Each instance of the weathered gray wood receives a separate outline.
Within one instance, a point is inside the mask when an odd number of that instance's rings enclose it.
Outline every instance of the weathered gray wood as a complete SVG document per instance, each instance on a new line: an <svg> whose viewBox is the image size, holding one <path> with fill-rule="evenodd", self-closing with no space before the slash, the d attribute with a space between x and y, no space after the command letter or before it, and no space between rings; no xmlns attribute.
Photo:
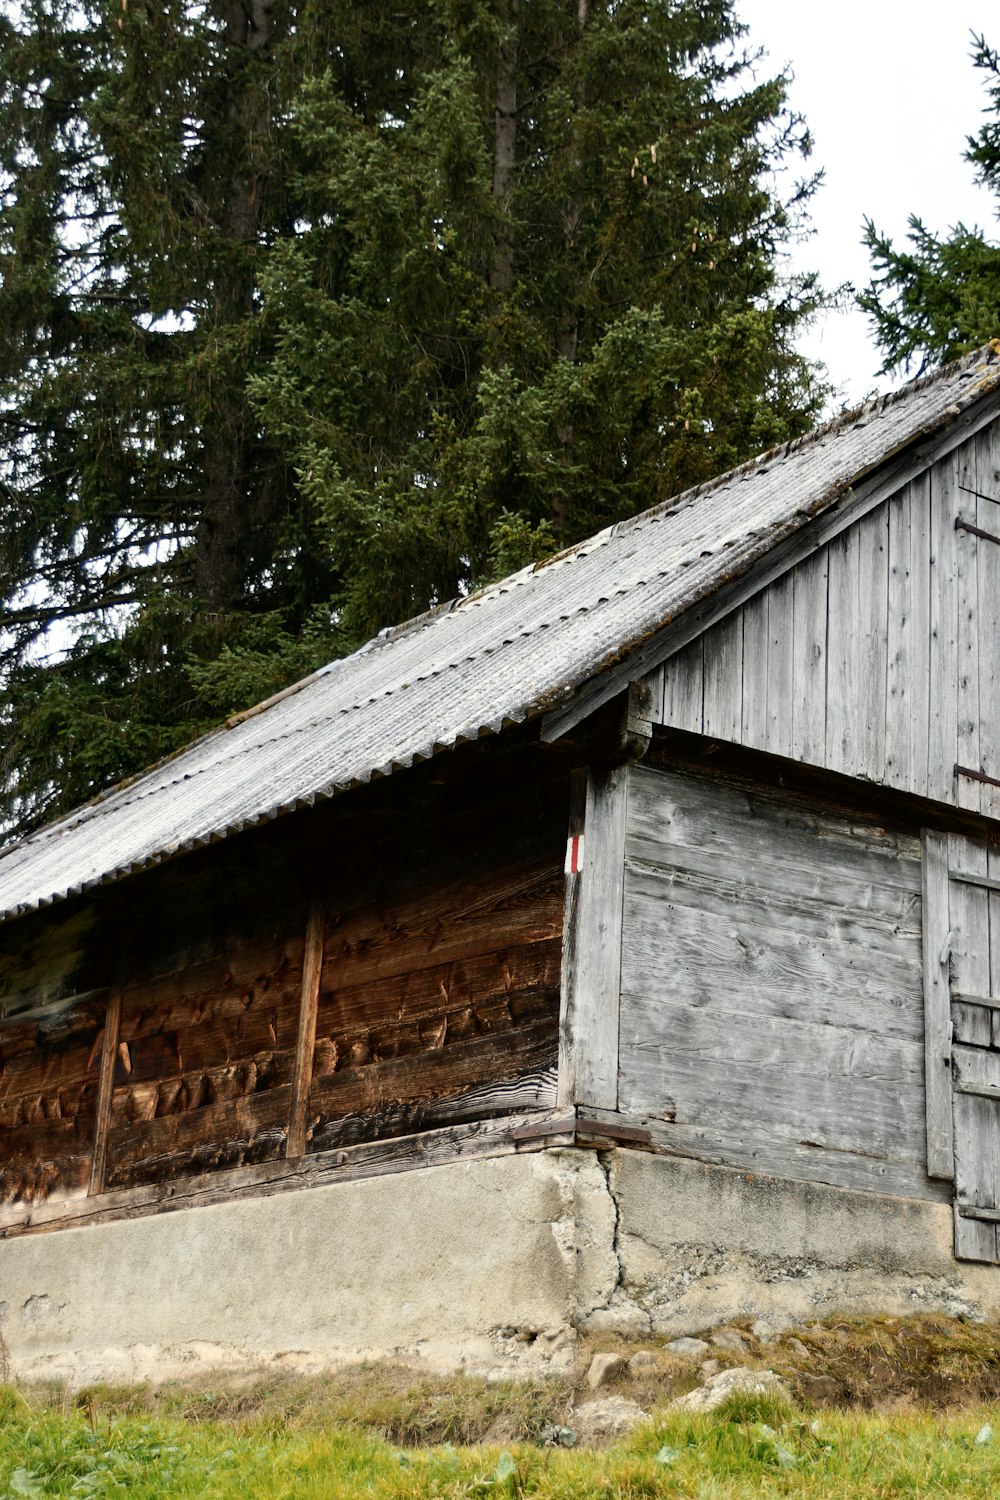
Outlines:
<svg viewBox="0 0 1000 1500"><path fill-rule="evenodd" d="M798 565L792 573L793 597L793 691L792 706L793 740L791 754L798 760L817 764L823 761L826 737L826 691L828 600L828 551L824 548Z"/></svg>
<svg viewBox="0 0 1000 1500"><path fill-rule="evenodd" d="M656 1113L658 1100L667 1095L674 1102L677 1123L729 1129L747 1128L753 1120L762 1141L772 1134L890 1161L918 1163L923 1157L923 1060L919 1043L791 1018L776 1018L714 1006L691 1007L666 975L655 992L639 996L623 994L619 1105L623 1112Z"/></svg>
<svg viewBox="0 0 1000 1500"><path fill-rule="evenodd" d="M867 669L868 641L859 651L859 624L863 617L860 583L861 552L858 527L842 534L829 548L829 591L827 737L824 765L843 774L853 775L863 772L864 723L862 717L862 680Z"/></svg>
<svg viewBox="0 0 1000 1500"><path fill-rule="evenodd" d="M769 591L765 590L747 602L742 609L743 624L741 743L760 749L766 748L767 716L767 658L769 637L768 624L768 607Z"/></svg>
<svg viewBox="0 0 1000 1500"><path fill-rule="evenodd" d="M794 747L794 705L797 689L794 677L794 575L786 574L767 589L767 617L768 627L766 673L767 703L765 749L774 754L791 757Z"/></svg>
<svg viewBox="0 0 1000 1500"><path fill-rule="evenodd" d="M958 497L957 478L953 456L936 466L931 474L931 583L928 776L927 795L949 803L957 799L954 769L957 757L958 686L958 568L955 524Z"/></svg>
<svg viewBox="0 0 1000 1500"><path fill-rule="evenodd" d="M987 1008L992 1011L1000 1009L1000 996L992 995L980 995L960 992L952 990L952 1002L961 1005L970 1005Z"/></svg>
<svg viewBox="0 0 1000 1500"><path fill-rule="evenodd" d="M932 1201L944 1202L950 1199L950 1186L930 1181L919 1162L887 1160L826 1145L818 1141L761 1131L754 1120L727 1128L714 1121L702 1126L658 1121L644 1115L643 1122L653 1135L653 1149L661 1153L799 1181L824 1183L836 1187Z"/></svg>
<svg viewBox="0 0 1000 1500"><path fill-rule="evenodd" d="M953 992L981 994L990 992L990 954L988 896L980 881L988 880L986 848L981 842L959 835L951 835L949 839L951 955L951 977ZM992 1028L990 1013L977 1006L966 1006L959 1001L951 1006L955 1025L963 1040L982 1046L990 1045Z"/></svg>
<svg viewBox="0 0 1000 1500"><path fill-rule="evenodd" d="M298 1026L285 1154L290 1159L305 1154L307 1135L307 1104L312 1081L317 1017L324 953L324 915L321 903L315 902L309 911L305 936Z"/></svg>
<svg viewBox="0 0 1000 1500"><path fill-rule="evenodd" d="M1000 777L1000 546L975 539L977 566L977 611L979 678L979 761L974 762L991 775ZM980 432L975 439L977 483L976 519L980 527L995 534L1000 532L1000 435L995 425ZM980 810L987 816L1000 818L1000 787L979 783Z"/></svg>
<svg viewBox="0 0 1000 1500"><path fill-rule="evenodd" d="M861 667L857 685L858 711L856 766L861 775L870 775L872 768L884 768L886 755L888 612L888 518L889 504L885 503L861 520L851 533L858 549L858 578L861 632L866 646L855 655Z"/></svg>
<svg viewBox="0 0 1000 1500"><path fill-rule="evenodd" d="M976 887L991 892L1000 892L1000 877L996 874L953 866L950 871L950 878L957 883ZM976 844L967 846L979 849ZM959 848L968 847L960 844Z"/></svg>
<svg viewBox="0 0 1000 1500"><path fill-rule="evenodd" d="M624 659L581 687L570 703L544 717L540 738L548 744L559 739L621 691L628 682L654 669L806 557L810 556L879 504L995 419L1000 403L990 396L952 427L929 437L846 492L816 520L767 551L746 573L651 636Z"/></svg>
<svg viewBox="0 0 1000 1500"><path fill-rule="evenodd" d="M925 1106L920 842L816 811L779 793L762 795L720 782L643 765L633 768L629 794L620 1027L619 1109L630 1114L656 1115L669 1098L677 1114L671 1129L742 1142L725 1159L748 1167L770 1159L772 1171L834 1161L833 1181L884 1180L939 1196L925 1182ZM947 902L947 860L941 855L940 885ZM950 1078L943 1068L948 1119L951 1107Z"/></svg>
<svg viewBox="0 0 1000 1500"><path fill-rule="evenodd" d="M890 786L905 787L910 785L913 774L913 718L922 700L922 694L912 699L911 666L913 630L911 544L912 486L907 486L887 505L888 566L885 731L885 775Z"/></svg>
<svg viewBox="0 0 1000 1500"><path fill-rule="evenodd" d="M660 724L664 722L664 712L663 708L664 694L664 668L661 664L651 672L643 679L649 693L650 713L653 724Z"/></svg>
<svg viewBox="0 0 1000 1500"><path fill-rule="evenodd" d="M560 1028L559 1105L587 1104L614 1109L617 1104L618 1042L625 837L629 766L588 770L583 793L583 862L578 874L568 874L563 954ZM571 816L571 836L581 821L578 809Z"/></svg>
<svg viewBox="0 0 1000 1500"><path fill-rule="evenodd" d="M784 799L780 792L750 791L694 776L637 764L633 771L629 793L629 856L656 862L659 849L683 847L693 852L714 851L727 858L734 877L748 879L760 866L785 866L788 882L807 880L820 891L827 871L852 876L871 889L869 900L874 909L898 910L890 890L919 896L921 889L921 844L917 837L822 814ZM873 865L871 854L880 856Z"/></svg>
<svg viewBox="0 0 1000 1500"><path fill-rule="evenodd" d="M1000 891L990 891L987 898L990 938L990 982L989 989L991 996L1000 996ZM987 848L987 869L991 878L1000 877L1000 848L991 843ZM993 1013L991 1027L991 1044L1000 1050L1000 1010Z"/></svg>
<svg viewBox="0 0 1000 1500"><path fill-rule="evenodd" d="M957 763L979 769L981 763L980 740L980 711L978 554L983 544L974 534L956 530L954 537L958 615L957 644ZM958 517L977 524L977 447L974 439L957 450L952 460L956 481L955 510ZM981 799L980 785L968 778L958 776L955 783L955 797L960 806L979 811Z"/></svg>
<svg viewBox="0 0 1000 1500"><path fill-rule="evenodd" d="M1000 1210L961 1204L956 1202L956 1209L959 1216L963 1218L970 1218L979 1220L985 1223L1000 1224Z"/></svg>
<svg viewBox="0 0 1000 1500"><path fill-rule="evenodd" d="M911 627L909 631L909 723L911 768L909 779L892 783L921 795L927 793L930 720L931 642L928 625L931 611L931 477L929 471L912 481L909 487L910 500L911 572Z"/></svg>
<svg viewBox="0 0 1000 1500"><path fill-rule="evenodd" d="M924 1021L927 1169L932 1178L950 1180L954 1175L954 1147L951 1084L951 1014L949 988L950 921L947 835L926 831L923 837L922 919L923 923L923 1007Z"/></svg>
<svg viewBox="0 0 1000 1500"><path fill-rule="evenodd" d="M1000 790L955 775L955 763L983 766L991 743L1000 746L1000 703L994 661L1000 636L1000 547L955 529L956 516L993 503L973 496L980 468L992 473L999 465L991 456L1000 438L991 431L965 443L745 603L728 620L743 620L742 656L737 664L730 635L717 623L705 635L667 665L672 691L664 701L664 723L696 730L700 711L706 733L973 810L1000 808ZM742 699L740 723L735 725L736 696Z"/></svg>
<svg viewBox="0 0 1000 1500"><path fill-rule="evenodd" d="M629 869L626 887L626 940L623 946L623 990L638 991L647 985L646 974L663 965L663 924L669 921L671 963L675 966L677 991L693 1005L717 1004L775 1017L800 1017L923 1042L920 1009L921 971L918 953L908 958L868 944L839 938L832 919L825 934L819 928L811 933L803 924L791 929L780 906L742 899L738 892L721 912L710 910L705 891L684 892L691 905L681 904L664 884Z"/></svg>
<svg viewBox="0 0 1000 1500"><path fill-rule="evenodd" d="M955 1220L956 1254L960 1258L994 1262L997 1258L997 1235L994 1221L989 1216L971 1217L975 1209L1000 1210L1000 1054L977 1047L967 1047L956 1044L954 1048L955 1176L956 1201L960 1208Z"/></svg>
<svg viewBox="0 0 1000 1500"><path fill-rule="evenodd" d="M704 689L704 651L702 638L698 638L663 665L663 721L681 729L701 733L703 729Z"/></svg>
<svg viewBox="0 0 1000 1500"><path fill-rule="evenodd" d="M738 610L706 634L704 654L704 731L707 735L731 742L739 742L742 719L743 655L743 611Z"/></svg>

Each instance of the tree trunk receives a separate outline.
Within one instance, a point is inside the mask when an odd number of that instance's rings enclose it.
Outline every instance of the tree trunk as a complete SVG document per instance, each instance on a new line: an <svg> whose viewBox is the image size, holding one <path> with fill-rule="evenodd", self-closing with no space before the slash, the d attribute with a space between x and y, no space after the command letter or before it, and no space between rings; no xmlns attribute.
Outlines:
<svg viewBox="0 0 1000 1500"><path fill-rule="evenodd" d="M209 611L227 614L242 604L256 528L253 510L250 450L253 440L245 393L241 386L230 385L216 393L211 412L204 424L204 462L201 512L196 532L194 554L194 586L197 597ZM228 106L227 133L239 141L241 149L232 163L219 229L230 247L229 262L221 268L214 288L212 323L221 331L242 324L253 315L254 274L247 250L257 241L263 183L250 168L252 144L268 126L267 96L245 81L245 69L237 68L233 95ZM225 13L224 47L259 55L267 51L273 35L272 0L231 0Z"/></svg>
<svg viewBox="0 0 1000 1500"><path fill-rule="evenodd" d="M499 51L496 96L493 192L498 222L490 283L493 290L503 296L513 290L514 258L509 219L510 205L514 182L517 130L518 0L509 0L507 31Z"/></svg>

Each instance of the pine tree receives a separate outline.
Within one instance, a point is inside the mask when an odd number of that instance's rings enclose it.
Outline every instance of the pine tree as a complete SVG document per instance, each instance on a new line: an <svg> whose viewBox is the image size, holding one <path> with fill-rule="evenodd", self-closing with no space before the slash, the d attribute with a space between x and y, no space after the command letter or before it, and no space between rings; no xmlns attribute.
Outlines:
<svg viewBox="0 0 1000 1500"><path fill-rule="evenodd" d="M876 340L884 355L883 372L899 369L922 371L971 351L1000 335L1000 243L989 240L981 229L958 223L946 238L933 234L916 215L909 217L908 249L897 249L890 237L878 231L873 221L865 221L865 240L872 258L874 274L870 283L858 297L858 302L871 319ZM1000 196L1000 55L979 35L974 38L973 62L985 74L992 115L974 138L970 137L964 159L975 165L977 180Z"/></svg>
<svg viewBox="0 0 1000 1500"><path fill-rule="evenodd" d="M0 10L0 582L7 617L0 642L0 719L6 739L0 821L16 832L69 807L383 625L648 505L808 426L824 392L792 341L819 296L811 281L784 282L779 259L811 189L807 181L782 204L770 186L772 169L809 145L784 103L784 79L754 81L729 0L365 0L10 0Z"/></svg>

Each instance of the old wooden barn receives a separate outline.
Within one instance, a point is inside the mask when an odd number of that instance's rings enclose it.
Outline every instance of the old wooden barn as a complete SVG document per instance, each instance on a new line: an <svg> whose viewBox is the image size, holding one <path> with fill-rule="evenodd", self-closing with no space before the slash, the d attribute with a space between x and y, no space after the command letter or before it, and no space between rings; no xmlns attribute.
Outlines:
<svg viewBox="0 0 1000 1500"><path fill-rule="evenodd" d="M279 1362L301 1368L376 1353L515 1369L565 1364L580 1328L683 1331L739 1314L792 1319L819 1308L1000 1310L1000 365L988 350L579 546L384 635L0 856L0 1327L16 1372L82 1379L168 1373L200 1363Z"/></svg>

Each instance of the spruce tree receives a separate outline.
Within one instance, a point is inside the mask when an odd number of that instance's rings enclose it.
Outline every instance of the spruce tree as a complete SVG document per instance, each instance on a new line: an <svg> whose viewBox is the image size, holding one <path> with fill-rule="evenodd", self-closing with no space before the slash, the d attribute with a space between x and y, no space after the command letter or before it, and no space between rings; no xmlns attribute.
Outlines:
<svg viewBox="0 0 1000 1500"><path fill-rule="evenodd" d="M811 282L784 279L780 259L812 187L808 181L779 201L772 169L808 148L808 136L785 108L783 78L758 80L748 65L730 0L365 0L6 0L0 8L0 589L7 613L0 643L0 715L5 743L0 821L16 832L67 808L382 626L663 498L809 426L824 391L792 342L819 295Z"/></svg>
<svg viewBox="0 0 1000 1500"><path fill-rule="evenodd" d="M958 223L946 237L935 235L916 214L910 218L907 248L900 249L868 219L863 229L873 265L873 278L857 299L871 319L875 338L884 356L883 371L923 369L949 361L1000 336L1000 243L989 239L981 229ZM975 166L977 179L1000 197L1000 55L979 35L974 38L973 61L986 79L990 116L975 137L969 137L964 159Z"/></svg>

